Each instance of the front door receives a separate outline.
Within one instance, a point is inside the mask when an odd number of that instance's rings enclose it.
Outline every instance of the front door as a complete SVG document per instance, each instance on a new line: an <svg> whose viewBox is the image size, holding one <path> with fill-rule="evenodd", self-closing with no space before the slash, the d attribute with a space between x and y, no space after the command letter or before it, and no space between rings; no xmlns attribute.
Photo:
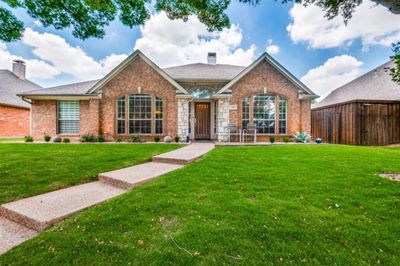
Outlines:
<svg viewBox="0 0 400 266"><path fill-rule="evenodd" d="M211 125L210 120L211 122L210 115L210 103L208 102L196 102L195 105L195 139L210 139L210 127Z"/></svg>

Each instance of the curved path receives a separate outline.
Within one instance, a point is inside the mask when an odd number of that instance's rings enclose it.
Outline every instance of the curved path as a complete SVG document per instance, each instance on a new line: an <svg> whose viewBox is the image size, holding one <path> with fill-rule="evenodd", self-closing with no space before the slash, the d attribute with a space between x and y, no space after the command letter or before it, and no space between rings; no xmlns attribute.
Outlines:
<svg viewBox="0 0 400 266"><path fill-rule="evenodd" d="M186 164L190 163L199 159L205 154L214 148L214 143L193 143L180 149L163 154L154 156L152 162L146 163L109 172L99 174L99 181L92 182L59 190L1 205L0 208L0 254L35 236L40 232L68 217L87 208L98 204L122 194L135 187L167 173L183 167Z"/></svg>

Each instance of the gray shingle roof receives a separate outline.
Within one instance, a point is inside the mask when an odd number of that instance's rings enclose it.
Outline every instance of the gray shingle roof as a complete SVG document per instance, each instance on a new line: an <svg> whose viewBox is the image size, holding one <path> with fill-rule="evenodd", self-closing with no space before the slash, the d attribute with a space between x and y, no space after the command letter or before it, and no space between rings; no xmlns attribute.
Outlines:
<svg viewBox="0 0 400 266"><path fill-rule="evenodd" d="M400 101L400 86L394 82L392 80L389 69L394 67L394 63L390 61L355 79L333 91L319 103L314 107L316 108L356 100L383 100Z"/></svg>
<svg viewBox="0 0 400 266"><path fill-rule="evenodd" d="M52 87L36 90L30 91L23 93L24 96L35 95L82 95L86 94L88 90L96 84L99 80L91 80L93 81L88 81L58 86Z"/></svg>
<svg viewBox="0 0 400 266"><path fill-rule="evenodd" d="M30 108L30 104L29 104L16 95L22 93L30 90L41 89L42 87L26 79L24 80L19 78L12 72L8 70L0 70L0 104L3 104L28 108Z"/></svg>
<svg viewBox="0 0 400 266"><path fill-rule="evenodd" d="M240 66L221 64L211 65L213 64L194 63L196 64L191 64L167 68L163 69L166 73L174 79L178 81L183 80L216 80L227 81L232 79L247 67Z"/></svg>

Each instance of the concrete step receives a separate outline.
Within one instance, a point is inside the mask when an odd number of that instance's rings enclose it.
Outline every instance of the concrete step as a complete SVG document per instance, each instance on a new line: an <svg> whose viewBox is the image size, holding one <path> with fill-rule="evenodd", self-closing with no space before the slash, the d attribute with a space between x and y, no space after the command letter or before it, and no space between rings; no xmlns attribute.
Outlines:
<svg viewBox="0 0 400 266"><path fill-rule="evenodd" d="M38 232L34 230L28 228L24 226L2 217L0 217L0 255L4 253L10 249L31 238L32 238L38 234Z"/></svg>
<svg viewBox="0 0 400 266"><path fill-rule="evenodd" d="M134 166L122 169L104 173L99 174L99 181L124 189L131 189L142 184L151 180L167 173L183 167L183 165L175 164L171 164L152 162Z"/></svg>
<svg viewBox="0 0 400 266"><path fill-rule="evenodd" d="M182 165L190 163L199 159L205 154L214 148L214 143L193 143L188 145L183 148L166 153L158 155L153 157L153 162L167 163L176 164L180 164Z"/></svg>
<svg viewBox="0 0 400 266"><path fill-rule="evenodd" d="M98 181L59 190L1 205L0 208L0 216L1 216L35 230L38 231L42 231L71 215L87 208L105 201L127 191Z"/></svg>

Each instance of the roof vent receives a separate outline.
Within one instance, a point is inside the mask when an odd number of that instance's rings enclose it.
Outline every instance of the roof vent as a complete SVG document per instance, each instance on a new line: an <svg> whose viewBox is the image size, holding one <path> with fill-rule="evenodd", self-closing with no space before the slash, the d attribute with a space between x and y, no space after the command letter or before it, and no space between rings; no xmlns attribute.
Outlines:
<svg viewBox="0 0 400 266"><path fill-rule="evenodd" d="M207 58L207 63L213 65L217 64L216 63L216 53L214 52L209 52Z"/></svg>
<svg viewBox="0 0 400 266"><path fill-rule="evenodd" d="M26 69L26 63L22 60L17 59L12 61L12 65L13 73L19 78L24 80L25 79Z"/></svg>

